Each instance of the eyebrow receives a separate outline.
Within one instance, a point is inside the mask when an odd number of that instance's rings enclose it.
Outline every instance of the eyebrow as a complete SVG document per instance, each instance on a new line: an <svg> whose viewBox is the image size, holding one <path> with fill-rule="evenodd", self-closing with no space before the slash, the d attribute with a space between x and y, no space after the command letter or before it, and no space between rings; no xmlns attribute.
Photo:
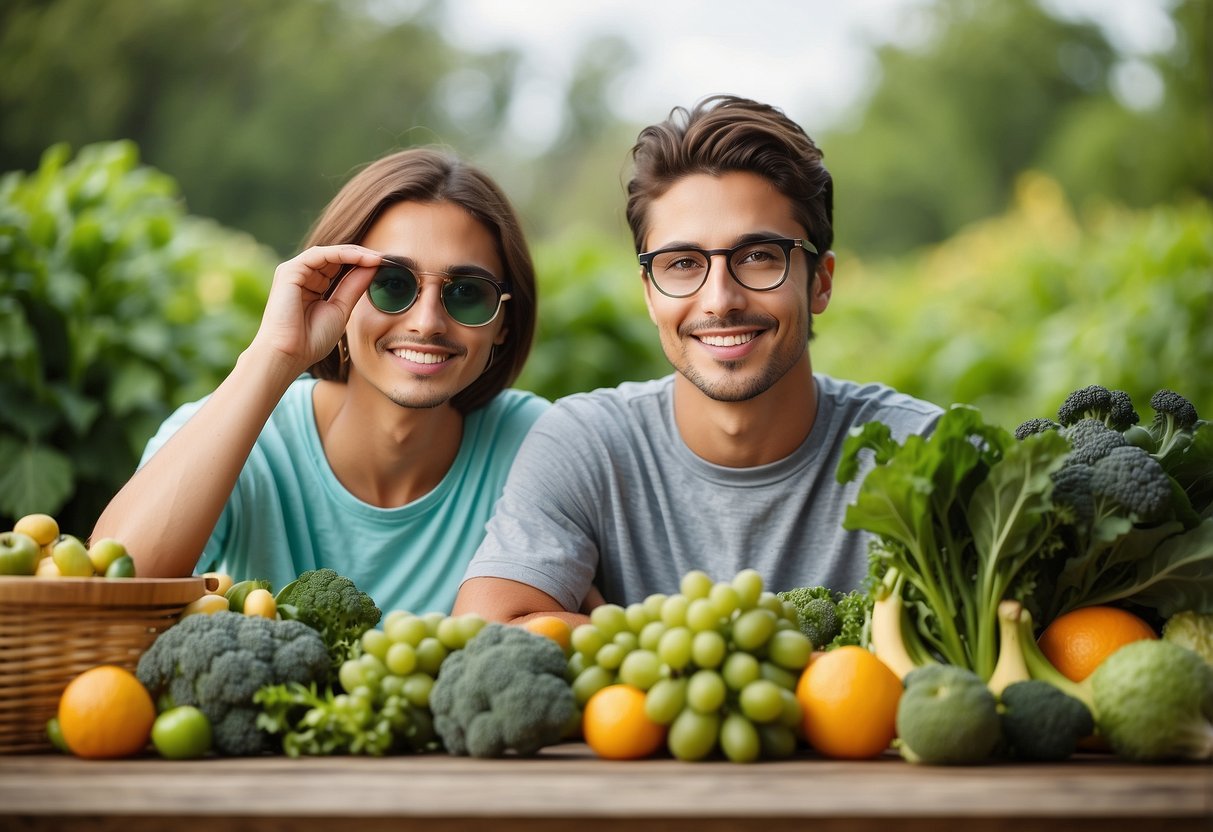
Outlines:
<svg viewBox="0 0 1213 832"><path fill-rule="evenodd" d="M732 244L724 247L729 248L761 240L788 238L788 235L772 231L754 231L741 235L733 240ZM675 240L652 250L657 251L692 248L697 249L706 249L707 248L698 242Z"/></svg>
<svg viewBox="0 0 1213 832"><path fill-rule="evenodd" d="M440 273L459 276L477 276L486 278L504 284L504 280L485 268L474 264L455 264L449 266ZM384 261L403 266L417 272L427 272L430 270L422 269L413 258L404 255L388 254L383 256Z"/></svg>

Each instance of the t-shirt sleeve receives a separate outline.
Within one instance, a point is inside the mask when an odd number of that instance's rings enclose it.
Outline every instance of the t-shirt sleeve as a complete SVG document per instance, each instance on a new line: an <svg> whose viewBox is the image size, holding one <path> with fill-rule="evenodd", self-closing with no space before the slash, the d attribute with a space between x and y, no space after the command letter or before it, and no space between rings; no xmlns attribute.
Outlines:
<svg viewBox="0 0 1213 832"><path fill-rule="evenodd" d="M576 416L568 409L555 404L540 417L523 442L508 475L504 491L487 526L486 536L465 573L464 580L477 577L503 578L524 583L553 596L568 610L578 609L593 580L598 562L597 535L594 528L597 483L591 458L597 443L591 442Z"/></svg>

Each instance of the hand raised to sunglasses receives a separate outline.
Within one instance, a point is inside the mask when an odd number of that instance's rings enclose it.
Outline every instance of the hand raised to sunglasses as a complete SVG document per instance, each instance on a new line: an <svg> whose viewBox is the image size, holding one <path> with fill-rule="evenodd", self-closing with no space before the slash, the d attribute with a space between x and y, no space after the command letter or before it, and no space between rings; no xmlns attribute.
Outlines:
<svg viewBox="0 0 1213 832"><path fill-rule="evenodd" d="M302 372L330 353L340 338L356 304L365 292L383 256L357 244L312 247L277 266L261 323L253 344L272 350L298 366L298 371Z"/></svg>

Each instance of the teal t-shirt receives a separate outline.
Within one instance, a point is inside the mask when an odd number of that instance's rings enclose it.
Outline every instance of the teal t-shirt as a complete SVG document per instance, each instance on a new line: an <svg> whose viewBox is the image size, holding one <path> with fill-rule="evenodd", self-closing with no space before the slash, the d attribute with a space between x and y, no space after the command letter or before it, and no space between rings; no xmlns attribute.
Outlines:
<svg viewBox="0 0 1213 832"><path fill-rule="evenodd" d="M223 571L235 579L266 578L276 592L305 570L328 567L350 578L384 610L450 611L465 569L485 533L485 526L502 491L508 469L527 431L550 403L535 394L506 389L489 404L466 415L462 443L450 471L430 493L404 506L384 509L365 503L348 492L331 471L316 427L312 395L317 379L302 376L288 389L259 436L195 571ZM144 462L202 406L202 400L182 406L166 420L144 451Z"/></svg>

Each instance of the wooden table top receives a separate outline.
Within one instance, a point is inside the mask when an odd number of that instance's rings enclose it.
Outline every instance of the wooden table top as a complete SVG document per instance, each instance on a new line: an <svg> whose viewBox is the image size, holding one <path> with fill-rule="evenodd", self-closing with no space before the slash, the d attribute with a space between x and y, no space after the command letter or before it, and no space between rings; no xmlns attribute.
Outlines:
<svg viewBox="0 0 1213 832"><path fill-rule="evenodd" d="M835 829L913 832L950 829L1029 830L1213 830L1213 765L1131 765L1104 755L1083 755L1061 764L930 767L909 765L890 753L875 761L837 762L806 754L791 760L741 765L721 761L684 763L669 759L617 762L598 760L584 745L570 743L547 749L537 757L479 760L437 754L380 758L287 758L88 761L53 754L0 756L0 828L142 832L146 830L330 830L342 826L364 832L419 829L434 832L462 829L547 830L739 830L818 832Z"/></svg>

